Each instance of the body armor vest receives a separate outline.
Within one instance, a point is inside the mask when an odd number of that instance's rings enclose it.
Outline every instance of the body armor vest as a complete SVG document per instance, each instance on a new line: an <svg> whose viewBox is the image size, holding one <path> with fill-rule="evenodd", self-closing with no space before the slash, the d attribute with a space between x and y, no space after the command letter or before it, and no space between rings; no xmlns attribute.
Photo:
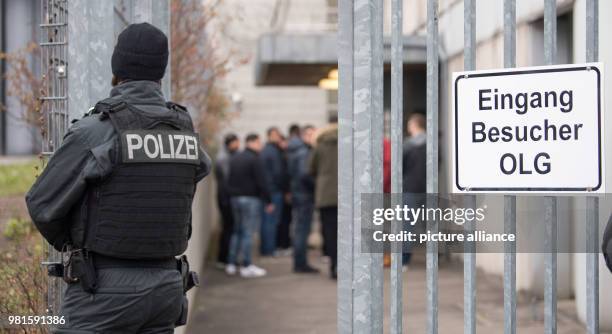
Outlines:
<svg viewBox="0 0 612 334"><path fill-rule="evenodd" d="M96 112L100 112L100 119L111 121L117 135L117 149L113 172L109 177L96 184L89 193L83 247L92 252L114 257L132 259L156 259L179 255L185 251L190 233L191 223L191 207L195 189L196 170L199 164L199 141L190 117L184 108L168 103L168 117L160 118L153 118L124 102L109 103L105 100L96 105Z"/></svg>

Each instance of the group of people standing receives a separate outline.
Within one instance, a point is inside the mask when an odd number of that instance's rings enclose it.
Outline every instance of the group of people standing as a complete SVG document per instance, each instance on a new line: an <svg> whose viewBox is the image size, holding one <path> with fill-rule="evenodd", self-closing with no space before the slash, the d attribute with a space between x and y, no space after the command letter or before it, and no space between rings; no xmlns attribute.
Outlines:
<svg viewBox="0 0 612 334"><path fill-rule="evenodd" d="M319 210L322 229L324 254L330 257L330 277L336 278L337 230L337 126L335 120L330 126L319 131L310 125L303 126L293 125L289 127L289 138L284 137L278 128L274 127L267 130L267 141L263 146L258 134L250 133L244 139L244 149L240 150L240 139L234 134L225 135L224 150L216 161L217 198L222 220L222 230L219 242L218 262L223 265L228 276L238 274L243 277L260 277L266 275L266 270L252 263L252 242L254 234L259 230L259 250L262 257L274 256L293 246L293 270L297 273L318 273L319 271L308 263L307 251L315 207Z"/></svg>
<svg viewBox="0 0 612 334"><path fill-rule="evenodd" d="M293 246L293 270L297 273L317 273L318 269L308 264L307 249L315 208L319 213L323 243L323 254L330 259L330 277L336 278L337 253L338 175L338 127L335 119L328 126L318 130L309 125L301 127L293 124L289 129L289 138L285 138L277 127L273 127L267 130L267 140L263 147L259 136L253 133L246 135L244 142L244 149L240 150L240 139L234 134L226 135L224 143L225 149L216 161L216 174L218 186L218 203L222 220L222 230L219 244L218 261L229 275L239 274L243 277L260 277L266 275L266 270L252 263L252 239L259 228L260 250L261 257L275 256L283 249ZM403 191L408 194L421 194L425 192L425 157L426 153L425 130L425 117L417 113L410 116L407 123L408 139L404 142L403 159ZM390 192L390 142L384 141L384 192ZM409 205L420 205L421 196L406 196ZM403 256L404 266L410 263L410 249Z"/></svg>

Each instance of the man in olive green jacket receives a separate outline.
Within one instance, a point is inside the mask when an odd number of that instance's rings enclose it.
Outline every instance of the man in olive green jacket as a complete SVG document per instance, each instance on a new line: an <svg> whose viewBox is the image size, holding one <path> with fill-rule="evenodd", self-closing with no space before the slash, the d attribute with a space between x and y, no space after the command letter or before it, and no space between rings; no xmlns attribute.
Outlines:
<svg viewBox="0 0 612 334"><path fill-rule="evenodd" d="M323 129L317 137L315 146L309 161L309 169L310 173L315 179L315 207L319 209L324 241L324 253L330 256L331 260L330 275L334 280L337 276L336 272L337 258L337 232L338 222L337 220L338 210L338 128L336 122L334 122L328 127Z"/></svg>

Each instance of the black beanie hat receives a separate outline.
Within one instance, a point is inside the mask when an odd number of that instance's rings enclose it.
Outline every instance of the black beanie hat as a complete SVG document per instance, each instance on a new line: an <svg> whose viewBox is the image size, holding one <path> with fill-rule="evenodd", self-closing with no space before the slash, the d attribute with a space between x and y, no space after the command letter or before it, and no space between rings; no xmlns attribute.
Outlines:
<svg viewBox="0 0 612 334"><path fill-rule="evenodd" d="M114 49L111 62L112 72L118 79L144 80L157 81L163 78L168 61L168 40L166 36L162 31L150 24L146 23L131 24L122 31L118 37L117 43Z"/></svg>

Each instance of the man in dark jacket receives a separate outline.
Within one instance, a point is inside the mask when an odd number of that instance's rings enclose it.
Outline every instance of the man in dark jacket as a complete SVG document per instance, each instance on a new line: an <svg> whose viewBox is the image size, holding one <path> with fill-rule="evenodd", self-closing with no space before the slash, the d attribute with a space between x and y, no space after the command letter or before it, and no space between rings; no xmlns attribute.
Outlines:
<svg viewBox="0 0 612 334"><path fill-rule="evenodd" d="M261 240L260 251L262 256L274 256L276 249L276 239L277 229L281 219L286 181L286 164L280 144L282 137L280 131L275 126L267 130L267 137L268 141L262 151L260 156L263 167L263 174L267 190L274 208L271 212L265 212L261 228Z"/></svg>
<svg viewBox="0 0 612 334"><path fill-rule="evenodd" d="M424 203L424 193L426 193L426 120L423 114L417 113L410 115L407 124L408 135L410 136L403 146L403 189L405 204L411 207L418 207ZM410 248L410 244L406 242L402 259L403 266L409 265L411 257ZM412 225L406 224L404 229L408 230L412 229Z"/></svg>
<svg viewBox="0 0 612 334"><path fill-rule="evenodd" d="M294 271L298 273L315 273L319 271L309 265L307 259L307 241L310 234L312 221L314 201L314 182L307 170L307 162L312 149L311 145L315 129L313 126L307 125L301 131L301 136L292 137L288 146L288 172L290 180L290 188L292 196L294 235L293 239Z"/></svg>
<svg viewBox="0 0 612 334"><path fill-rule="evenodd" d="M229 172L229 162L231 157L239 150L240 144L238 137L234 134L229 134L225 136L224 143L225 150L219 155L215 164L215 173L217 184L217 202L221 217L222 226L221 227L221 233L219 241L218 256L218 264L223 266L227 265L227 261L230 239L232 234L233 220L233 215L230 202L230 198L228 186Z"/></svg>
<svg viewBox="0 0 612 334"><path fill-rule="evenodd" d="M338 212L338 131L337 123L335 121L327 128L322 130L317 137L315 146L309 159L309 172L315 179L315 206L319 209L324 241L324 246L331 259L330 270L330 275L334 280L337 276L337 236L338 222L337 218Z"/></svg>
<svg viewBox="0 0 612 334"><path fill-rule="evenodd" d="M238 255L242 256L240 275L245 278L260 277L266 274L265 270L251 263L251 252L253 233L255 228L260 225L262 214L262 199L265 204L265 212L270 213L274 208L270 201L270 196L264 183L263 171L259 155L261 143L257 134L249 134L246 138L246 148L241 152L234 155L230 160L230 167L228 183L231 199L231 204L234 217L234 226L231 238L226 273L231 276L237 273Z"/></svg>
<svg viewBox="0 0 612 334"><path fill-rule="evenodd" d="M176 325L184 324L186 313L183 278L174 257L184 252L191 232L191 206L196 184L211 171L211 162L206 153L200 149L188 112L183 107L165 101L160 84L168 59L167 37L158 29L147 23L129 25L119 36L112 58L113 88L108 99L101 101L83 118L72 125L65 136L63 142L28 193L26 199L31 218L45 239L57 250L64 250L64 280L68 282L60 313L67 319L57 332L101 333L140 332L172 333ZM53 267L60 276L61 267Z"/></svg>
<svg viewBox="0 0 612 334"><path fill-rule="evenodd" d="M410 136L403 146L403 193L426 193L426 187L426 121L424 115L416 113L410 116L407 125L407 129Z"/></svg>

